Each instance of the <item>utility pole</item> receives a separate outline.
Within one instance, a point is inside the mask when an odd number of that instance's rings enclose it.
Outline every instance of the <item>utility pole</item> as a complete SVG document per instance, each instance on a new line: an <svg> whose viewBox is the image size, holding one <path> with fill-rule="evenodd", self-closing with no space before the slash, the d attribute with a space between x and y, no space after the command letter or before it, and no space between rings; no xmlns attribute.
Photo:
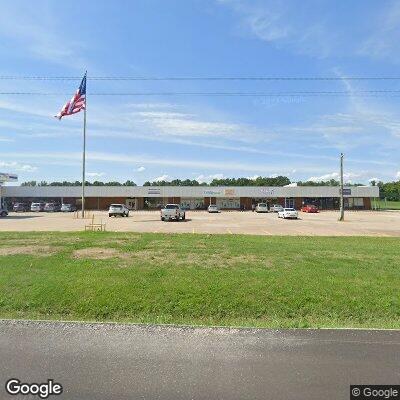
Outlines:
<svg viewBox="0 0 400 400"><path fill-rule="evenodd" d="M344 193L343 172L343 160L344 156L343 153L341 153L340 158L340 214L339 221L344 221L344 198L343 191Z"/></svg>

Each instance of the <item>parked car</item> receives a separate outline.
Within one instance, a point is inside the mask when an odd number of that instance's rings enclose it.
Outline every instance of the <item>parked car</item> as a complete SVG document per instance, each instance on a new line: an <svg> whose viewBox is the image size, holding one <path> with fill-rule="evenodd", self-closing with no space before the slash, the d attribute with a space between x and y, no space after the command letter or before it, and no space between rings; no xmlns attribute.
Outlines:
<svg viewBox="0 0 400 400"><path fill-rule="evenodd" d="M55 203L51 202L45 204L44 211L49 212L57 212L61 211L61 208L60 204Z"/></svg>
<svg viewBox="0 0 400 400"><path fill-rule="evenodd" d="M255 208L255 212L260 213L267 213L268 211L268 205L265 203L258 203Z"/></svg>
<svg viewBox="0 0 400 400"><path fill-rule="evenodd" d="M298 211L293 208L285 208L281 211L278 211L278 218L291 219L297 219L298 217Z"/></svg>
<svg viewBox="0 0 400 400"><path fill-rule="evenodd" d="M6 217L8 214L8 212L6 208L1 206L0 207L0 217Z"/></svg>
<svg viewBox="0 0 400 400"><path fill-rule="evenodd" d="M45 203L41 202L31 203L31 211L34 212L43 212L45 207Z"/></svg>
<svg viewBox="0 0 400 400"><path fill-rule="evenodd" d="M271 213L272 212L277 212L285 210L283 209L285 208L281 205L277 204L273 204L270 208Z"/></svg>
<svg viewBox="0 0 400 400"><path fill-rule="evenodd" d="M64 212L73 212L77 210L77 207L75 205L71 204L70 204L65 203L61 205L61 211Z"/></svg>
<svg viewBox="0 0 400 400"><path fill-rule="evenodd" d="M114 217L118 216L127 217L129 216L129 209L123 204L111 204L108 211L109 217L114 216Z"/></svg>
<svg viewBox="0 0 400 400"><path fill-rule="evenodd" d="M301 209L302 212L311 213L318 213L319 211L318 207L314 205L304 205Z"/></svg>
<svg viewBox="0 0 400 400"><path fill-rule="evenodd" d="M29 204L23 203L18 202L13 205L13 211L16 212L26 212L30 210Z"/></svg>
<svg viewBox="0 0 400 400"><path fill-rule="evenodd" d="M167 204L166 206L162 208L160 212L162 221L173 219L174 219L178 221L180 219L185 220L185 210L180 207L180 205L176 204Z"/></svg>
<svg viewBox="0 0 400 400"><path fill-rule="evenodd" d="M208 209L207 209L209 213L219 213L219 209L217 205L210 204L208 207Z"/></svg>

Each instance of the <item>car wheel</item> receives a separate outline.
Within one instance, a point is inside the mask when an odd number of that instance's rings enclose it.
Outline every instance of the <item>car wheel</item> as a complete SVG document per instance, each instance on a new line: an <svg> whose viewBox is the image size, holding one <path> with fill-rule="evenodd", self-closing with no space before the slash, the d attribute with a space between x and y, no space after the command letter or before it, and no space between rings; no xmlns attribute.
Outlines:
<svg viewBox="0 0 400 400"><path fill-rule="evenodd" d="M163 217L161 217L161 221L164 221L166 219Z"/></svg>
<svg viewBox="0 0 400 400"><path fill-rule="evenodd" d="M185 221L185 212L182 217L182 220Z"/></svg>
<svg viewBox="0 0 400 400"><path fill-rule="evenodd" d="M0 213L1 218L2 217L5 217L7 215L6 212L5 213L4 211Z"/></svg>
<svg viewBox="0 0 400 400"><path fill-rule="evenodd" d="M112 217L112 214L109 214L109 217Z"/></svg>

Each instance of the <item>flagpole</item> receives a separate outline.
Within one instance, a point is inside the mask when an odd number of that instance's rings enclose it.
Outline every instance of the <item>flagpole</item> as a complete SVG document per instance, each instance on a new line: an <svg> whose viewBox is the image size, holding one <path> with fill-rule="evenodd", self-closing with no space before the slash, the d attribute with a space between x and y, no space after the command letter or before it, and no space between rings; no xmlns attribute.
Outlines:
<svg viewBox="0 0 400 400"><path fill-rule="evenodd" d="M85 171L86 151L86 118L87 98L87 94L86 92L85 101L84 115L83 124L83 143L82 164L82 214L82 218L84 218L85 212Z"/></svg>

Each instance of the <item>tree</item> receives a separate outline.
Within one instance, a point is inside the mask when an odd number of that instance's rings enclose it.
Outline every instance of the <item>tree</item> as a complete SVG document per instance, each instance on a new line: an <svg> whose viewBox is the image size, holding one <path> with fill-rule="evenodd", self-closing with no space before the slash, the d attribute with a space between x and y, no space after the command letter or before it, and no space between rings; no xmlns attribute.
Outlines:
<svg viewBox="0 0 400 400"><path fill-rule="evenodd" d="M136 183L130 180L128 180L122 185L127 186L137 186Z"/></svg>
<svg viewBox="0 0 400 400"><path fill-rule="evenodd" d="M21 186L28 186L33 187L37 186L37 182L33 180L34 181L29 181L21 183Z"/></svg>

